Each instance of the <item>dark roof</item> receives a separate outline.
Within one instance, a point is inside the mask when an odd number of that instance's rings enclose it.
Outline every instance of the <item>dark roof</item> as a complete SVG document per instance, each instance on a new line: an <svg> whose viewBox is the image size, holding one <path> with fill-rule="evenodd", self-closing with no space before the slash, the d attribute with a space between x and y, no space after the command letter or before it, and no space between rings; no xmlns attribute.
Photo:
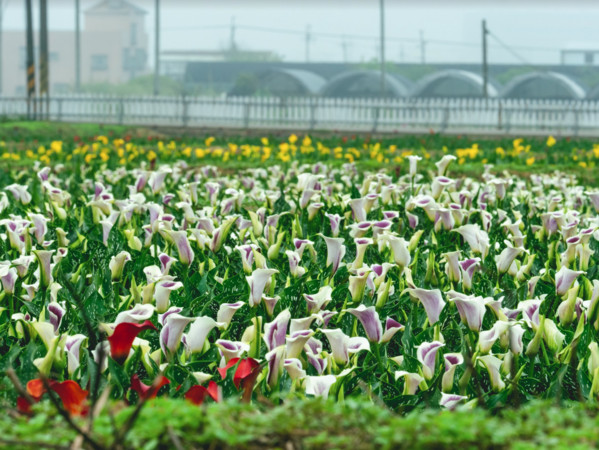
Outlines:
<svg viewBox="0 0 599 450"><path fill-rule="evenodd" d="M97 14L99 13L116 14L133 11L138 14L147 14L147 11L133 4L126 0L103 0L89 8L84 12L87 14Z"/></svg>
<svg viewBox="0 0 599 450"><path fill-rule="evenodd" d="M548 71L544 72L533 72L516 77L511 82L506 85L501 94L502 98L538 98L561 99L570 99L575 100L585 98L586 90L580 84L570 77L561 73Z"/></svg>
<svg viewBox="0 0 599 450"><path fill-rule="evenodd" d="M474 72L463 70L444 70L428 75L419 81L412 93L412 97L444 98L442 97L481 97L483 94L483 87L484 81L481 75ZM496 97L498 93L497 85L491 81L487 84L487 92L489 97Z"/></svg>
<svg viewBox="0 0 599 450"><path fill-rule="evenodd" d="M327 97L376 97L381 95L381 72L374 70L353 70L341 74L330 80L322 89L321 94ZM411 86L411 82L403 77L387 73L385 75L385 96L390 97L408 97Z"/></svg>

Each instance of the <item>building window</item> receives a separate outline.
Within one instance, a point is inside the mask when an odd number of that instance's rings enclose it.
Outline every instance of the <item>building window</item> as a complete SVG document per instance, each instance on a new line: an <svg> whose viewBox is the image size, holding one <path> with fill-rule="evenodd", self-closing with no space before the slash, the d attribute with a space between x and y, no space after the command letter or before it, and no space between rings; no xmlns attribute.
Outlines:
<svg viewBox="0 0 599 450"><path fill-rule="evenodd" d="M91 70L94 71L103 71L108 70L108 55L104 54L95 54L91 56Z"/></svg>

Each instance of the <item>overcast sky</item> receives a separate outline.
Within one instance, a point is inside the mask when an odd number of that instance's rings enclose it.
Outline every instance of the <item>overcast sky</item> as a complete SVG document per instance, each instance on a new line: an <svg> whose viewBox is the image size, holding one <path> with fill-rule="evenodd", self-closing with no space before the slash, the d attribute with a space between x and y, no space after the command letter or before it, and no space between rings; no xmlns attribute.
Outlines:
<svg viewBox="0 0 599 450"><path fill-rule="evenodd" d="M599 48L599 1L550 1L484 0L459 2L422 0L418 1L386 0L386 54L389 61L418 62L421 58L420 31L426 43L425 56L427 62L479 62L481 58L481 21L484 17L492 34L489 39L489 62L545 64L559 62L559 49L574 46ZM161 0L162 50L213 50L227 48L230 44L232 19L236 23L235 43L240 49L273 51L287 61L306 61L305 29L310 25L313 36L310 47L310 61L368 61L378 57L379 45L379 0L305 0L301 1L269 0ZM74 29L74 0L49 0L50 29ZM24 0L0 0L4 5L3 29L24 29ZM148 11L146 26L152 42L154 33L154 0L128 0ZM80 0L84 10L98 1ZM505 49L501 43L509 47L511 51Z"/></svg>

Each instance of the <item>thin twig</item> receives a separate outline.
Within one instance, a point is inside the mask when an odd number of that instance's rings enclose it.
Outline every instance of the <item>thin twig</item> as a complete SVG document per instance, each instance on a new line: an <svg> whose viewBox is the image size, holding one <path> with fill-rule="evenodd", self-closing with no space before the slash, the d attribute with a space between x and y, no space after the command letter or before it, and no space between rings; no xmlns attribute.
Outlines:
<svg viewBox="0 0 599 450"><path fill-rule="evenodd" d="M6 369L6 374L11 381L15 388L21 397L22 396L30 405L34 405L36 402L21 384L13 368Z"/></svg>
<svg viewBox="0 0 599 450"><path fill-rule="evenodd" d="M94 405L92 409L89 414L88 420L86 424L83 428L88 434L92 431L93 423L94 418L98 416L101 412L109 398L111 390L109 385L107 386L102 393L98 400ZM73 442L70 448L72 450L80 450L83 443L83 437L80 433Z"/></svg>
<svg viewBox="0 0 599 450"><path fill-rule="evenodd" d="M95 450L102 450L105 448L98 443L97 443L95 439L73 421L70 415L58 401L54 395L46 376L40 373L40 377L45 388L49 395L51 401L57 411L63 418L70 427L76 432L81 435L86 442Z"/></svg>
<svg viewBox="0 0 599 450"><path fill-rule="evenodd" d="M171 425L167 426L167 431L170 439L173 445L176 450L184 450L184 448L179 437L176 434L173 429Z"/></svg>
<svg viewBox="0 0 599 450"><path fill-rule="evenodd" d="M135 409L121 428L118 433L116 433L113 443L109 449L115 449L119 448L120 443L124 441L127 435L132 429L140 414L147 401L147 398L141 398L137 405ZM151 390L158 389L158 388L162 374L159 374L154 380L151 386Z"/></svg>

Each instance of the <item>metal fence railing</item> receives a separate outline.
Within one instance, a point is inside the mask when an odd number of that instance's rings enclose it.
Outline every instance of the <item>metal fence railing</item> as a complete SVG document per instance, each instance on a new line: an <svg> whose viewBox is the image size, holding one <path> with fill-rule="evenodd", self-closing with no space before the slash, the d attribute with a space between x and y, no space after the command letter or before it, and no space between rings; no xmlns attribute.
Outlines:
<svg viewBox="0 0 599 450"><path fill-rule="evenodd" d="M70 122L90 122L135 125L159 125L189 127L251 128L390 132L433 131L516 133L520 132L599 136L599 101L494 99L340 99L318 98L232 97L165 97L159 96L123 97L88 95L70 95L29 102L24 97L0 97L0 117L9 118L36 116L47 120Z"/></svg>

